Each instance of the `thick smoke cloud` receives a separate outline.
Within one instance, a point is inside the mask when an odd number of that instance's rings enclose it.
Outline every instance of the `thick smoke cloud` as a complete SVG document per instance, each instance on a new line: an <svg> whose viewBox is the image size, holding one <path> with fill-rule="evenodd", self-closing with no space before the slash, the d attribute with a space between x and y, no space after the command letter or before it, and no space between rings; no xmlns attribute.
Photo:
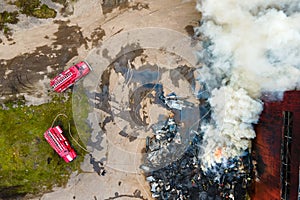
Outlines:
<svg viewBox="0 0 300 200"><path fill-rule="evenodd" d="M257 123L262 108L262 103L259 99L264 92L276 93L279 98L283 91L300 89L300 4L298 0L255 0L251 1L233 0L204 0L198 1L197 8L202 14L201 26L195 30L203 38L203 51L198 53L200 61L205 64L199 71L202 81L206 83L211 92L210 103L212 107L212 123L203 125L204 137L204 152L201 156L204 164L203 168L208 168L216 162L241 154L243 150L249 148L250 140L256 136L252 127L252 123Z"/></svg>

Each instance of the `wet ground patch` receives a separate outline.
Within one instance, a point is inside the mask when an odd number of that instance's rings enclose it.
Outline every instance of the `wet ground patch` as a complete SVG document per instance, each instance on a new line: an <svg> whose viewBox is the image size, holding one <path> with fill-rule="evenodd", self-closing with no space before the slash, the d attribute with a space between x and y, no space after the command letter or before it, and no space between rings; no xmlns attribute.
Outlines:
<svg viewBox="0 0 300 200"><path fill-rule="evenodd" d="M58 31L53 35L56 37L51 46L46 46L37 47L35 51L31 53L26 53L9 60L0 59L0 88L2 96L5 95L16 94L21 92L36 93L36 89L35 84L40 80L44 79L44 76L51 78L63 70L69 60L78 55L77 48L78 48L86 43L79 26L73 25L68 25L68 22L60 21L56 21L55 23L59 24ZM51 72L48 72L49 68Z"/></svg>
<svg viewBox="0 0 300 200"><path fill-rule="evenodd" d="M188 34L189 36L193 37L194 35L194 27L191 25L187 25L186 27L185 25L185 30Z"/></svg>
<svg viewBox="0 0 300 200"><path fill-rule="evenodd" d="M175 68L176 69L171 69L170 72L171 75L170 76L174 85L178 87L179 85L179 80L187 80L192 88L196 87L195 86L195 80L194 73L196 69L188 66L186 65L182 65Z"/></svg>
<svg viewBox="0 0 300 200"><path fill-rule="evenodd" d="M65 17L66 17L73 14L73 9L70 7L72 7L72 3L76 2L77 0L52 0L52 2L58 3L62 5L63 6L60 10L60 13Z"/></svg>
<svg viewBox="0 0 300 200"><path fill-rule="evenodd" d="M130 194L120 194L117 192L115 192L115 196L113 197L105 198L105 200L121 199L125 198L134 199L148 200L148 198L146 198L141 195L141 191L137 189L137 190L134 191L132 195Z"/></svg>
<svg viewBox="0 0 300 200"><path fill-rule="evenodd" d="M128 7L129 3L129 1L127 0L103 0L102 4L102 8L103 14L106 14L112 12L113 9L118 8L118 7L122 9L123 8L124 8Z"/></svg>
<svg viewBox="0 0 300 200"><path fill-rule="evenodd" d="M120 10L129 9L136 10L149 9L149 4L145 3L137 2L132 2L129 0L103 0L102 4L102 8L103 14L107 14L112 12L113 10L117 8Z"/></svg>
<svg viewBox="0 0 300 200"><path fill-rule="evenodd" d="M91 34L90 39L88 38L86 38L87 40L92 42L92 47L95 47L99 45L102 40L102 38L106 35L104 29L100 28L102 27L97 27Z"/></svg>

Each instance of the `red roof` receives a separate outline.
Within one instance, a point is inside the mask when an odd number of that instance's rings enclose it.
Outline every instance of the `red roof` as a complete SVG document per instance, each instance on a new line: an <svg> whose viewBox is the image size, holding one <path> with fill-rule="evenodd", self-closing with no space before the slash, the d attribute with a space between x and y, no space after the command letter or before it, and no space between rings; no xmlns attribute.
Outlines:
<svg viewBox="0 0 300 200"><path fill-rule="evenodd" d="M300 91L288 91L284 93L283 100L273 101L266 99L264 101L264 109L260 117L259 123L255 128L257 137L255 139L253 143L253 156L257 163L257 177L259 180L254 183L254 187L251 197L255 200L283 199L298 200L299 172L299 164L300 158L299 154L300 150Z"/></svg>

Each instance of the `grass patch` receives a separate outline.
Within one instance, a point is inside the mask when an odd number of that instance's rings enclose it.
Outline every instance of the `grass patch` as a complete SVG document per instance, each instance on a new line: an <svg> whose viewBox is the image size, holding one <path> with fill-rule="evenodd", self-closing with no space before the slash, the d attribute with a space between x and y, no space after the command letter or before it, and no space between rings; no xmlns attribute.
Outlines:
<svg viewBox="0 0 300 200"><path fill-rule="evenodd" d="M53 102L37 106L22 106L14 108L8 104L9 110L0 110L0 176L1 180L0 185L0 197L9 197L28 193L35 194L48 191L54 186L63 186L67 181L71 172L80 169L80 164L85 154L75 143L70 137L68 133L68 123L71 122L71 131L74 137L78 140L78 135L72 117L72 113L71 96L67 100L61 96L57 96ZM58 118L56 125L61 125L64 130L64 135L69 138L70 142L77 152L78 156L72 163L65 163L63 159L59 157L45 140L43 134L51 125L53 120L58 113L63 113L70 117L70 119Z"/></svg>
<svg viewBox="0 0 300 200"><path fill-rule="evenodd" d="M10 12L5 11L0 13L0 31L1 29L4 33L6 35L10 34L10 30L8 26L6 25L9 24L15 24L19 21L18 17L18 13L17 11L11 12Z"/></svg>
<svg viewBox="0 0 300 200"><path fill-rule="evenodd" d="M3 11L5 12L1 12L0 15L0 28L3 27L4 24L8 23L12 24L16 24L19 20L18 17L18 13L17 11L11 12Z"/></svg>
<svg viewBox="0 0 300 200"><path fill-rule="evenodd" d="M50 8L45 4L43 4L39 9L35 9L33 12L33 16L37 17L38 18L55 18L57 13L56 12L55 10Z"/></svg>
<svg viewBox="0 0 300 200"><path fill-rule="evenodd" d="M53 9L44 4L41 5L41 4L40 0L18 0L14 3L19 9L20 7L21 13L22 13L28 16L33 16L39 18L55 18L56 16L56 11Z"/></svg>
<svg viewBox="0 0 300 200"><path fill-rule="evenodd" d="M14 4L19 8L21 9L21 13L25 14L29 16L33 16L33 11L38 8L39 8L40 4L40 1L38 0L16 0Z"/></svg>

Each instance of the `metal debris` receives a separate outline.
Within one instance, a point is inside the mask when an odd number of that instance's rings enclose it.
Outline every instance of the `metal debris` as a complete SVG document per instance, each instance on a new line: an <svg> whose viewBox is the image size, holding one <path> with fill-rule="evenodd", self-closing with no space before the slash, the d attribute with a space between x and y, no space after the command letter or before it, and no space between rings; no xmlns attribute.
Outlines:
<svg viewBox="0 0 300 200"><path fill-rule="evenodd" d="M144 164L140 167L145 171L146 179L150 185L152 197L161 200L165 199L184 200L219 200L223 199L230 200L239 200L246 199L246 194L251 184L253 167L251 157L247 150L239 157L231 158L223 161L204 171L201 169L201 155L202 135L201 130L196 131L194 130L183 134L189 134L191 139L188 146L182 155L176 158L172 155L176 149L181 147L182 134L178 132L179 128L174 119L170 116L163 125L157 125L154 129L154 136L146 138L146 155ZM169 109L176 109L181 110L183 105L181 101L175 98L177 96L172 94L165 98L162 96L161 98ZM205 102L205 99L199 99L202 103L199 108L199 112L205 112L209 113L209 104ZM210 114L201 114L203 122L210 120ZM199 96L207 98L201 90ZM162 163L170 163L164 166Z"/></svg>
<svg viewBox="0 0 300 200"><path fill-rule="evenodd" d="M163 92L159 97L163 102L167 108L172 109L181 110L185 107L193 107L193 105L195 105L190 102L184 100L184 98L179 97L173 92L164 97Z"/></svg>
<svg viewBox="0 0 300 200"><path fill-rule="evenodd" d="M154 129L158 127L160 127L158 129L154 130L154 136L151 138L147 137L146 140L146 149L147 153L146 162L153 168L160 167L161 163L170 162L170 159L173 159L172 150L177 147L176 146L181 144L181 137L178 131L178 127L176 123L175 122L174 118L168 118L164 125L155 127L152 128Z"/></svg>

